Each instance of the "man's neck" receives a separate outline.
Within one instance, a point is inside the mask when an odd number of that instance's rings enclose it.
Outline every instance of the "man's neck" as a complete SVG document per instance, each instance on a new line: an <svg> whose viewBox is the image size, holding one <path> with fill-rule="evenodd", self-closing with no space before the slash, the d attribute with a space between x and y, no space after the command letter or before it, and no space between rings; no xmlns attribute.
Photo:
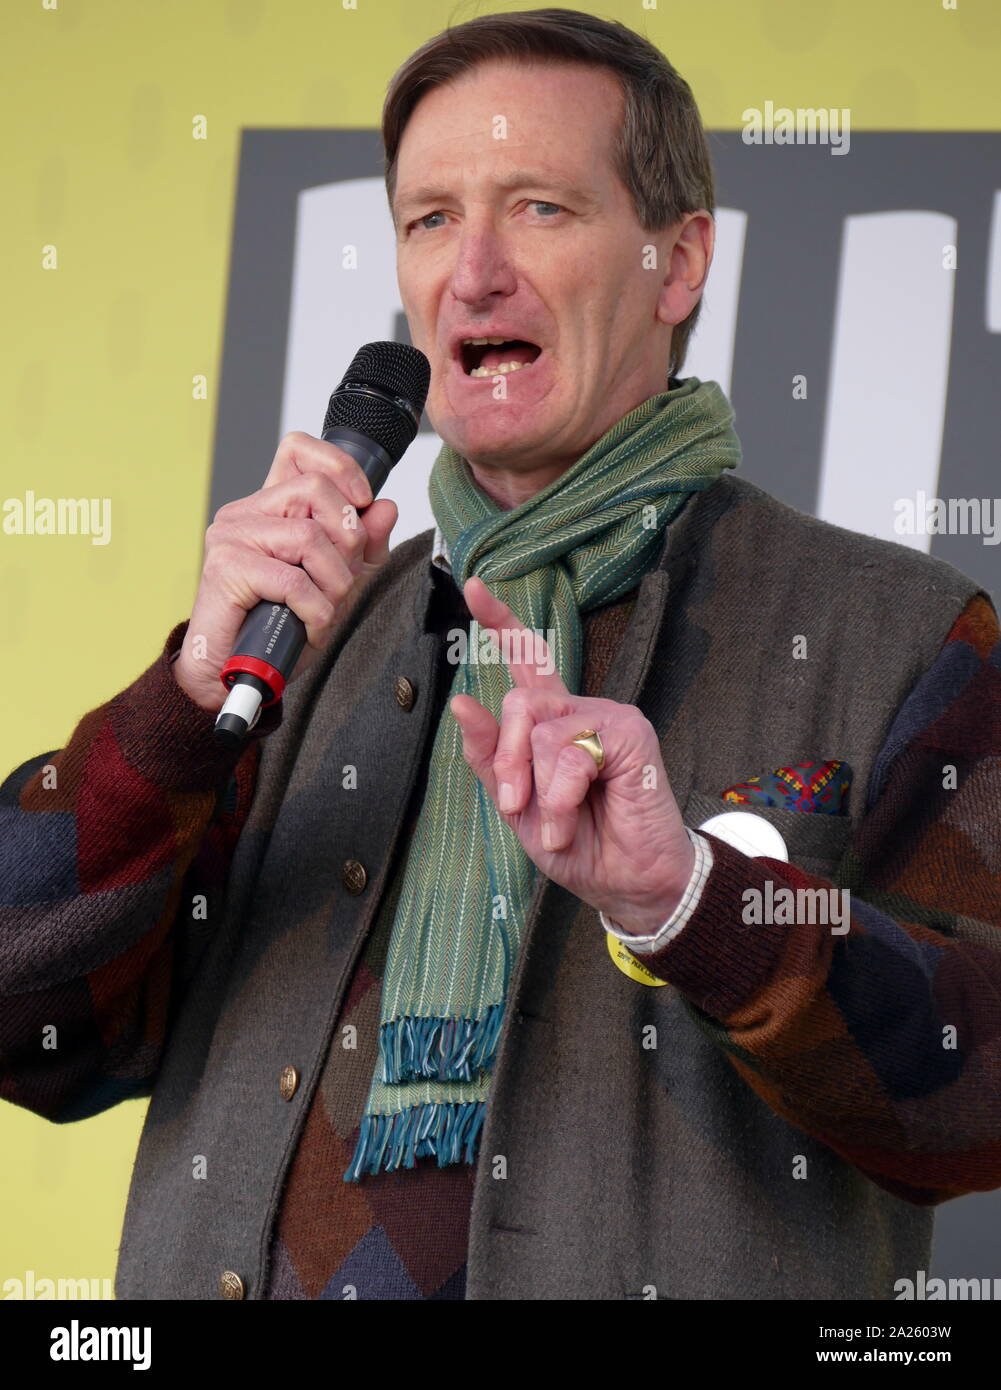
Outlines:
<svg viewBox="0 0 1001 1390"><path fill-rule="evenodd" d="M496 467L491 468L469 461L470 470L477 485L502 511L514 509L547 487L564 473L587 450L583 449L577 456L553 461L538 468L522 471ZM679 384L678 379L671 377L665 385L657 386L645 396L613 416L595 436L592 443L644 400L659 391L670 390Z"/></svg>
<svg viewBox="0 0 1001 1390"><path fill-rule="evenodd" d="M514 509L546 487L570 467L570 462L524 472L485 468L470 462L470 470L477 485L502 510Z"/></svg>

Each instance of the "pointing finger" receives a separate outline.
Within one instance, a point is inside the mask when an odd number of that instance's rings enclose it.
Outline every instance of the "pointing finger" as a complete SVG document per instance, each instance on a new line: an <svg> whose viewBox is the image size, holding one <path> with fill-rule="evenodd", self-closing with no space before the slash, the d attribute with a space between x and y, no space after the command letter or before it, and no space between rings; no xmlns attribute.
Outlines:
<svg viewBox="0 0 1001 1390"><path fill-rule="evenodd" d="M463 755L473 771L482 782L491 798L496 802L497 789L496 778L493 771L493 758L499 732L499 726L491 713L472 697L463 694L452 697L449 706L462 731Z"/></svg>
<svg viewBox="0 0 1001 1390"><path fill-rule="evenodd" d="M463 594L471 614L481 627L490 630L501 651L515 685L524 688L550 690L569 696L569 692L556 667L555 656L542 634L525 626L508 605L496 596L478 576L472 576L464 583Z"/></svg>

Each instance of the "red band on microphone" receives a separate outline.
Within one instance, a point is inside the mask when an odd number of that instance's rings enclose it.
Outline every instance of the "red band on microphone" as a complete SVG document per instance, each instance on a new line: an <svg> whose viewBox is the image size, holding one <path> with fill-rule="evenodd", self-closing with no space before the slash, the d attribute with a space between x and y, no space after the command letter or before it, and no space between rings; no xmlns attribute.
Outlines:
<svg viewBox="0 0 1001 1390"><path fill-rule="evenodd" d="M232 687L233 679L240 674L253 675L264 681L272 692L272 698L261 703L264 708L271 706L281 698L286 684L285 678L280 671L269 663L249 655L236 654L230 656L224 664L220 673L223 683L228 689Z"/></svg>

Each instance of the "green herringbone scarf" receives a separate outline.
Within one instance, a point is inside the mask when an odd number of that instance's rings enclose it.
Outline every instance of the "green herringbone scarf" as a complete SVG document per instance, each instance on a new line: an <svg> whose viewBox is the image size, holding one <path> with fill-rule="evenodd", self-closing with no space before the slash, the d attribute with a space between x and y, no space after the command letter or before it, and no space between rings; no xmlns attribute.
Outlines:
<svg viewBox="0 0 1001 1390"><path fill-rule="evenodd" d="M463 758L461 730L446 702L435 736L424 799L410 847L391 935L382 993L380 1052L357 1147L344 1178L349 1181L435 1154L439 1165L474 1161L511 975L521 941L536 868ZM692 492L705 488L741 458L731 407L718 384L691 377L631 410L553 483L513 510L501 510L475 483L466 461L448 446L441 447L428 485L433 514L449 545L453 577L459 588L474 573L530 628L547 636L557 669L569 690L578 693L582 667L582 612L619 598L635 587L661 550L664 528ZM472 642L457 668L449 695L468 693L500 719L502 697L513 685L504 659L484 661L480 644Z"/></svg>

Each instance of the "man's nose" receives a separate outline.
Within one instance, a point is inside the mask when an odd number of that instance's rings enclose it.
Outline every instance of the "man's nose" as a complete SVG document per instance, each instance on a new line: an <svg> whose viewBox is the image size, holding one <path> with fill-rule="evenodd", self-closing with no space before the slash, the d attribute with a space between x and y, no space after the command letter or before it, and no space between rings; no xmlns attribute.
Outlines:
<svg viewBox="0 0 1001 1390"><path fill-rule="evenodd" d="M458 240L450 287L456 298L469 304L477 303L494 293L512 294L516 288L517 277L508 252L501 237L494 228L483 223L475 225L467 223Z"/></svg>

